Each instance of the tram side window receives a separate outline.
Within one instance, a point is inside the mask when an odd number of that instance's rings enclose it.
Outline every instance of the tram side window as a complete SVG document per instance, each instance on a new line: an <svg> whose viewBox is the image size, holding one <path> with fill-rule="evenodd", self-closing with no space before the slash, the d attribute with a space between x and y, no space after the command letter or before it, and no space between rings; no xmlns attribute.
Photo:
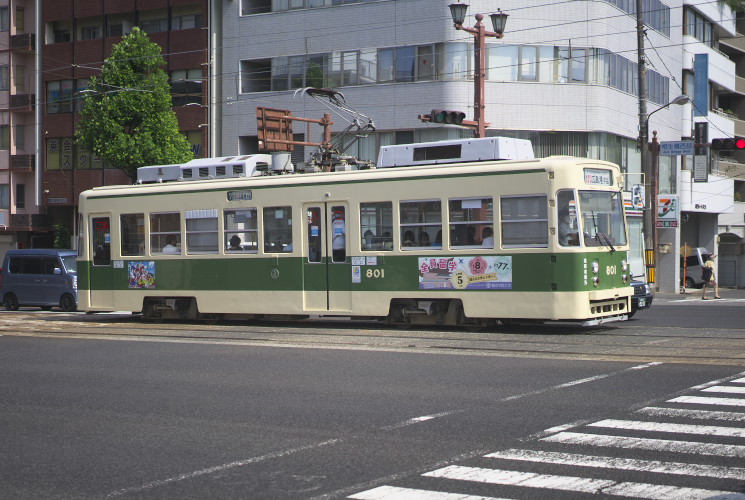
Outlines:
<svg viewBox="0 0 745 500"><path fill-rule="evenodd" d="M263 212L264 236L264 252L269 253L291 252L293 250L292 239L292 210L290 206L280 206L278 207L264 207Z"/></svg>
<svg viewBox="0 0 745 500"><path fill-rule="evenodd" d="M176 254L181 254L181 242L180 215L177 211L173 213L162 213L150 214L150 229L151 237L150 241L151 249L151 253Z"/></svg>
<svg viewBox="0 0 745 500"><path fill-rule="evenodd" d="M400 224L401 244L402 250L407 250L415 248L431 247L439 233L441 239L442 225L441 204L440 200L428 200L424 201L406 201L400 203Z"/></svg>
<svg viewBox="0 0 745 500"><path fill-rule="evenodd" d="M224 211L224 228L225 248L227 252L241 251L254 253L258 253L258 217L256 208L248 208L248 209Z"/></svg>
<svg viewBox="0 0 745 500"><path fill-rule="evenodd" d="M186 224L186 234L187 252L192 253L218 253L218 214L216 209L208 209L206 210L189 210L185 212Z"/></svg>
<svg viewBox="0 0 745 500"><path fill-rule="evenodd" d="M120 219L121 243L121 256L133 256L144 255L145 251L145 239L144 216L143 212L138 214L121 214Z"/></svg>
<svg viewBox="0 0 745 500"><path fill-rule="evenodd" d="M461 247L475 247L494 248L493 225L493 201L491 197L475 199L449 199L450 246L454 248ZM441 233L438 240L432 245L442 247Z"/></svg>
<svg viewBox="0 0 745 500"><path fill-rule="evenodd" d="M501 198L501 238L503 247L546 247L548 243L547 195L536 195L534 196L518 196Z"/></svg>
<svg viewBox="0 0 745 500"><path fill-rule="evenodd" d="M366 251L389 251L393 250L393 237L392 202L371 202L371 203L360 203L360 234L362 235L361 248Z"/></svg>
<svg viewBox="0 0 745 500"><path fill-rule="evenodd" d="M110 221L109 217L98 217L91 220L92 229L91 233L92 237L93 265L111 265L110 246Z"/></svg>
<svg viewBox="0 0 745 500"><path fill-rule="evenodd" d="M558 234L557 234L560 246L579 246L580 242L577 215L577 206L573 190L562 190L557 193Z"/></svg>
<svg viewBox="0 0 745 500"><path fill-rule="evenodd" d="M322 237L320 229L321 227L321 208L317 207L311 207L307 209L306 218L307 222L308 248L308 262L315 263L322 263Z"/></svg>

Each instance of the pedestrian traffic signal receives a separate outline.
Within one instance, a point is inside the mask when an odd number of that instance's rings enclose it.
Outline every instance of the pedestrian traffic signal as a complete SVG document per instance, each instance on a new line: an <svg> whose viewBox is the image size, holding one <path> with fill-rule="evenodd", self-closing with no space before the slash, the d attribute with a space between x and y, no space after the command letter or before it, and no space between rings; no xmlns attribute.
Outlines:
<svg viewBox="0 0 745 500"><path fill-rule="evenodd" d="M466 116L465 113L459 111L441 110L432 110L430 115L431 121L435 123L439 123L461 125Z"/></svg>
<svg viewBox="0 0 745 500"><path fill-rule="evenodd" d="M720 151L745 150L745 138L741 137L734 137L732 138L720 138L712 139L711 144L711 150Z"/></svg>

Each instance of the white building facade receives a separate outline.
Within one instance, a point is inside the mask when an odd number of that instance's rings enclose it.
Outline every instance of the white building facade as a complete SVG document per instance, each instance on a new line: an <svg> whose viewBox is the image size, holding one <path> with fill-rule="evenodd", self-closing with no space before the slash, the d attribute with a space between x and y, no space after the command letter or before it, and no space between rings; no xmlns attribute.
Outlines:
<svg viewBox="0 0 745 500"><path fill-rule="evenodd" d="M357 142L349 153L374 162L379 146L472 136L470 129L424 122L417 117L434 109L459 110L473 118L473 36L454 28L447 4L425 0L238 0L222 3L222 49L215 51L222 71L213 95L214 118L223 128L216 147L223 154L258 153L256 106L290 110L294 116L320 119L328 110L311 99L295 96L295 90L305 87L326 87L342 92L349 105L375 121L376 132ZM562 154L590 157L619 163L626 174L628 189L644 182L638 148L639 122L636 17L634 0L556 2L555 6L544 0L504 0L500 3L473 0L464 25L474 26L474 14L491 12L497 7L509 15L503 39L487 39L487 66L485 90L487 134L531 139L537 157ZM708 52L712 88L734 89L735 65L722 53L684 33L684 4L701 3L688 9L704 15L724 33L736 31L730 9L702 0L644 0L647 27L645 39L647 66L649 129L662 141L678 141L692 136L692 105L662 107L686 91L687 77L694 72L694 54ZM688 182L685 170L694 163L678 157L660 157L659 192L680 196L683 212L693 211L701 184ZM677 251L659 255L657 289L677 292L680 278ZM695 246L707 246L716 239L718 213L708 208L699 219ZM643 273L641 211L630 212L634 273ZM319 142L321 129L318 125L295 124L295 140ZM658 231L658 241L677 249L688 236L681 240L681 226ZM717 124L709 128L730 136L735 132L731 123ZM297 148L292 158L296 162L307 161L310 148ZM341 116L333 116L335 132L347 127ZM693 120L728 120L713 113ZM715 203L715 211L727 208Z"/></svg>

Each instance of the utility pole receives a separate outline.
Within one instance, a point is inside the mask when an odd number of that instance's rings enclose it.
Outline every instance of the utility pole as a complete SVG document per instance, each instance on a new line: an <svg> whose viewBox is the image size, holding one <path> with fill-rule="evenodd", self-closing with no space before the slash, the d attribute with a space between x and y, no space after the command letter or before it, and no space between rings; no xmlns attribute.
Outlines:
<svg viewBox="0 0 745 500"><path fill-rule="evenodd" d="M653 284L656 280L654 267L656 264L655 260L654 235L655 228L654 216L656 208L657 193L652 190L657 187L654 170L648 157L649 149L649 135L648 126L649 120L646 103L647 99L646 64L644 41L645 32L644 23L643 0L636 0L637 39L638 67L639 113L639 135L641 159L641 170L644 175L645 193L645 210L643 216L644 247L647 266L647 281Z"/></svg>

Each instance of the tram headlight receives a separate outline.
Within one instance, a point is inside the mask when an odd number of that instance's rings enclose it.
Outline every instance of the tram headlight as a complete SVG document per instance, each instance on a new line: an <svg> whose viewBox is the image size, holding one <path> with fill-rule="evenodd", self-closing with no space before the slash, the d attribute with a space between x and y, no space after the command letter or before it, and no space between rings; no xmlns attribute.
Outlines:
<svg viewBox="0 0 745 500"><path fill-rule="evenodd" d="M597 275L599 271L599 262L597 261L593 261L592 266L592 272Z"/></svg>
<svg viewBox="0 0 745 500"><path fill-rule="evenodd" d="M593 284L595 287L599 286L600 280L598 276L594 276L596 277L593 277Z"/></svg>
<svg viewBox="0 0 745 500"><path fill-rule="evenodd" d="M629 277L628 275L624 273L622 276L622 279L624 283L628 283L629 279Z"/></svg>
<svg viewBox="0 0 745 500"><path fill-rule="evenodd" d="M628 268L628 263L626 259L624 259L623 261L622 259L621 267L622 271L624 271L625 272Z"/></svg>

